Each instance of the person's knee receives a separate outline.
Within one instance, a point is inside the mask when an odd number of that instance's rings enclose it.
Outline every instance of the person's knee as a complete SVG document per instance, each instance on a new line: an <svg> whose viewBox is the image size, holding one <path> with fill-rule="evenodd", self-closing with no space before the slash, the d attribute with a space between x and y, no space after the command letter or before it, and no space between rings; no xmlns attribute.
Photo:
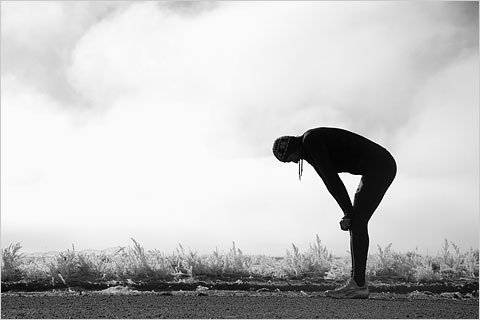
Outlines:
<svg viewBox="0 0 480 320"><path fill-rule="evenodd" d="M384 175L385 179L385 184L387 185L387 189L388 188L395 178L397 173L397 166L395 161L393 160L392 164L390 166L386 171Z"/></svg>
<svg viewBox="0 0 480 320"><path fill-rule="evenodd" d="M363 233L368 231L368 220L361 217L352 217L350 229L351 231L356 233L359 232Z"/></svg>

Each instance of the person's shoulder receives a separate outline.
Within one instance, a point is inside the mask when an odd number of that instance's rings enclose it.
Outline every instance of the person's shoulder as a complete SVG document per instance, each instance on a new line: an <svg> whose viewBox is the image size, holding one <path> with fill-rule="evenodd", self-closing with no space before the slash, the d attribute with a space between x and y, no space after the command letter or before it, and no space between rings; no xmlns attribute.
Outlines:
<svg viewBox="0 0 480 320"><path fill-rule="evenodd" d="M304 139L306 137L313 138L322 136L326 134L332 130L334 128L324 127L316 127L318 128L313 128L306 131L303 135Z"/></svg>
<svg viewBox="0 0 480 320"><path fill-rule="evenodd" d="M317 136L334 136L349 135L356 134L348 130L342 128L332 127L317 127L319 128L314 128L307 131L306 132L306 133Z"/></svg>
<svg viewBox="0 0 480 320"><path fill-rule="evenodd" d="M302 136L302 141L304 145L307 145L313 143L318 143L327 133L328 135L328 129L330 128L323 127L319 127L317 128L313 128L306 131Z"/></svg>

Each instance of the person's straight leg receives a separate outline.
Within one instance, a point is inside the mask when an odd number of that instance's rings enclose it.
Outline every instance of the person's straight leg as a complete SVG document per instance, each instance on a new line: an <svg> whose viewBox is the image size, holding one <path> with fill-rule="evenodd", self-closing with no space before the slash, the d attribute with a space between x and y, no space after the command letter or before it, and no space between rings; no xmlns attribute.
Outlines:
<svg viewBox="0 0 480 320"><path fill-rule="evenodd" d="M356 192L353 205L354 209L354 213L352 218L350 230L350 241L352 260L352 277L359 286L363 286L365 282L366 265L369 245L368 222L383 198L383 196L393 180L395 173L394 171L388 174L371 176L367 175L363 176Z"/></svg>
<svg viewBox="0 0 480 320"><path fill-rule="evenodd" d="M356 223L356 226L352 221L352 226L350 232L350 241L352 261L352 277L359 286L363 286L365 282L366 264L368 254L369 242L368 228L366 223Z"/></svg>

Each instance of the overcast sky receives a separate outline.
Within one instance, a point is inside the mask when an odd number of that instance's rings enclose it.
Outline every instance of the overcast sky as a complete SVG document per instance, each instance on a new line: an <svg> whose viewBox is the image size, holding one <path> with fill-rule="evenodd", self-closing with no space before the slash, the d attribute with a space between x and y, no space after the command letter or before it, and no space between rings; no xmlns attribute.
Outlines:
<svg viewBox="0 0 480 320"><path fill-rule="evenodd" d="M283 255L293 242L304 249L319 236L328 249L341 256L349 250L348 235L337 226L342 212L313 169L306 163L302 181L298 180L296 164L279 163L271 153L272 142L280 135L299 135L310 128L321 126L341 127L361 134L385 146L397 158L398 175L370 223L371 253L392 242L395 251L415 250L435 254L446 237L464 249L479 247L479 55L478 2L249 2L145 2L87 1L77 2L1 2L1 248L13 242L21 242L25 251L66 250L74 243L76 249L99 249L131 245L130 236L148 248L171 253L178 243L203 253L230 248L232 241L247 254ZM360 177L341 174L352 196Z"/></svg>

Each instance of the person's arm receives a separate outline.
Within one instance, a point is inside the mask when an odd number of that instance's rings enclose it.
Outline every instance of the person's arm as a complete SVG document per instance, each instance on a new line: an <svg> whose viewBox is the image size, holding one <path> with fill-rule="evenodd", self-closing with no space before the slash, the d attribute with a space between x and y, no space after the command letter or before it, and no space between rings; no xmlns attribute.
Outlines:
<svg viewBox="0 0 480 320"><path fill-rule="evenodd" d="M303 147L310 157L312 161L312 165L323 181L331 195L332 195L339 205L344 214L344 216L351 217L353 210L352 203L344 184L340 178L333 165L331 162L328 150L320 139L311 134L307 134L303 140Z"/></svg>

